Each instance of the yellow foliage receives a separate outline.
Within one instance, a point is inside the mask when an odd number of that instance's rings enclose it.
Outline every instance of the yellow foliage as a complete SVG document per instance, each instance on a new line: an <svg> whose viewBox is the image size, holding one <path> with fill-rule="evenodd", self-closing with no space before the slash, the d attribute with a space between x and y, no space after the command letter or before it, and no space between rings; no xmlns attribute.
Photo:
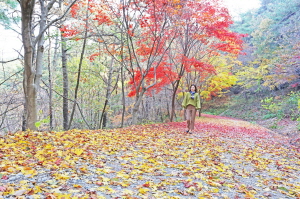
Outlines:
<svg viewBox="0 0 300 199"><path fill-rule="evenodd" d="M193 134L184 133L186 122L165 123L148 125L135 125L120 129L96 130L72 130L64 132L45 132L41 133L29 132L18 132L3 139L0 143L0 197L12 198L32 196L32 198L100 198L110 197L131 198L147 198L151 197L162 198L211 198L216 196L226 198L226 191L242 194L246 198L260 197L261 193L272 191L280 197L298 197L300 188L299 182L299 151L293 148L287 148L288 139L278 135L274 136L266 129L245 121L221 118L214 116L205 115L196 119L196 128ZM240 183L242 178L254 178L257 183L254 190L250 185ZM220 73L219 79L215 78L213 82L221 86L220 80L227 75ZM23 175L20 181L12 179L19 174ZM89 191L85 191L85 185L91 187ZM47 176L46 181L42 180L45 173ZM244 169L246 164L249 169ZM73 145L69 144L72 139Z"/></svg>

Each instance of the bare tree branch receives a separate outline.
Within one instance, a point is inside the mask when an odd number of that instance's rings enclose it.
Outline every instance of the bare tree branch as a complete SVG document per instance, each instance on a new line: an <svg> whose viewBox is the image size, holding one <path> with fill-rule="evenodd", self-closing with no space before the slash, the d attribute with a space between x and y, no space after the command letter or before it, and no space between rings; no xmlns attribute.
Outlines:
<svg viewBox="0 0 300 199"><path fill-rule="evenodd" d="M15 49L13 50L16 51L19 55L21 57L20 61L23 61L24 56L21 54L21 52ZM23 47L22 46L22 48L23 48Z"/></svg>
<svg viewBox="0 0 300 199"><path fill-rule="evenodd" d="M25 69L22 69L12 75L2 82L0 84L1 85L5 83L7 81L12 77L24 70Z"/></svg>
<svg viewBox="0 0 300 199"><path fill-rule="evenodd" d="M16 58L11 60L5 61L0 61L0 63L7 63L12 62L20 59L18 58Z"/></svg>
<svg viewBox="0 0 300 199"><path fill-rule="evenodd" d="M57 0L52 0L47 6L47 10L49 11L53 6L56 1Z"/></svg>
<svg viewBox="0 0 300 199"><path fill-rule="evenodd" d="M33 44L33 46L36 46L37 43L42 36L45 31L54 23L64 18L68 13L70 9L77 1L78 0L74 0L69 6L65 12L62 16L55 19L48 23L44 28L39 34L36 38Z"/></svg>
<svg viewBox="0 0 300 199"><path fill-rule="evenodd" d="M9 106L8 105L6 110L4 111L6 112L1 113L0 116L4 115L8 112L13 110L21 106L23 106L23 104L20 104L10 109L8 109ZM0 124L0 126L1 126L1 125Z"/></svg>

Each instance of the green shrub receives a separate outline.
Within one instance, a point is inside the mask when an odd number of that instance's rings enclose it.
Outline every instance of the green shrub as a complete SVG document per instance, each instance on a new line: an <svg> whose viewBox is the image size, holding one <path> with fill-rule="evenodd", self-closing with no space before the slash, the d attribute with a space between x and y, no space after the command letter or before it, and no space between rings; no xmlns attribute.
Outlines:
<svg viewBox="0 0 300 199"><path fill-rule="evenodd" d="M50 123L50 116L48 116L48 117L36 122L35 124L36 128L39 128L42 124L46 124Z"/></svg>
<svg viewBox="0 0 300 199"><path fill-rule="evenodd" d="M273 129L277 129L278 128L277 124L272 125L270 128Z"/></svg>
<svg viewBox="0 0 300 199"><path fill-rule="evenodd" d="M268 119L277 117L277 114L271 113L265 115L264 114L263 119Z"/></svg>

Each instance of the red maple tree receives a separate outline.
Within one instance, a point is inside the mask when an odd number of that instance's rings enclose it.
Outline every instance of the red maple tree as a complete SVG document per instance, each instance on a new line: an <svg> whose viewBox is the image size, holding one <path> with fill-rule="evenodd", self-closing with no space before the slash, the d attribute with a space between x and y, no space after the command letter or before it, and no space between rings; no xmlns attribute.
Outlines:
<svg viewBox="0 0 300 199"><path fill-rule="evenodd" d="M172 105L173 113L175 109L175 98L181 79L185 73L196 73L204 80L211 74L215 73L214 67L211 63L211 59L216 56L221 56L226 53L239 54L242 48L242 35L230 31L229 27L232 22L227 10L219 5L218 0L211 1L205 0L201 1L189 0L139 0L123 1L119 4L113 1L108 1L98 2L90 0L92 2L90 10L92 14L92 18L97 24L90 28L90 34L98 37L97 41L105 46L106 50L95 52L90 56L91 62L102 53L107 53L120 63L128 72L130 76L129 86L130 90L128 96L135 97L135 102L133 110L133 123L136 123L138 109L144 94L149 94L153 91L157 92L167 85L172 84L173 88ZM63 26L61 30L64 31L65 36L71 37L79 33L80 28L74 28L74 24L67 26ZM106 37L104 27L100 35L99 26L113 26L114 34L113 32L114 41L118 41L118 44L112 44L112 37ZM76 18L84 2L80 1L73 8L71 12L73 17Z"/></svg>

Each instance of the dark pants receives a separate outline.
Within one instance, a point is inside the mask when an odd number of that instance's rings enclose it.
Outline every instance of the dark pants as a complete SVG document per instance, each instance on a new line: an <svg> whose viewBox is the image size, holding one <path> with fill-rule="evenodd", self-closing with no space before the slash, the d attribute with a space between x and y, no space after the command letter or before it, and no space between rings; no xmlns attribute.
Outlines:
<svg viewBox="0 0 300 199"><path fill-rule="evenodd" d="M194 106L190 105L188 105L186 109L186 114L187 124L187 128L190 130L194 130L194 126L196 113L196 108Z"/></svg>

